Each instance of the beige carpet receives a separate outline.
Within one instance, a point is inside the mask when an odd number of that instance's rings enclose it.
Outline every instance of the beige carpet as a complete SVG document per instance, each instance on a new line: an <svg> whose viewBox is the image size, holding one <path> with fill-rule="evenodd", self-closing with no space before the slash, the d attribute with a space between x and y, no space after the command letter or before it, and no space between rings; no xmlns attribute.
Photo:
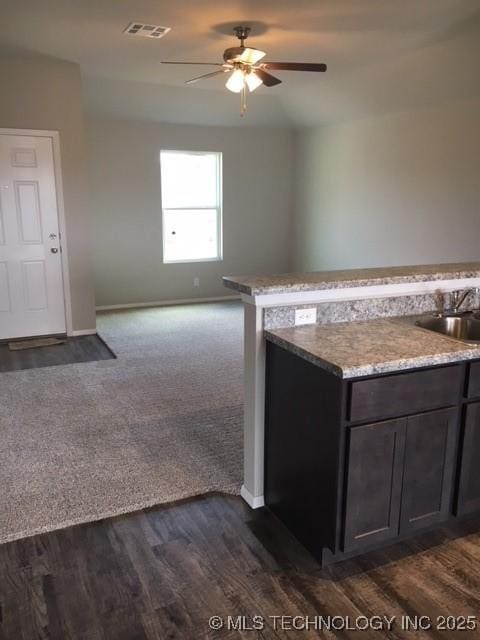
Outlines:
<svg viewBox="0 0 480 640"><path fill-rule="evenodd" d="M99 332L116 354L119 359L6 373L0 373L0 542L122 513L211 491L238 493L241 483L242 463L242 311L239 302L136 310L101 314L98 319Z"/></svg>

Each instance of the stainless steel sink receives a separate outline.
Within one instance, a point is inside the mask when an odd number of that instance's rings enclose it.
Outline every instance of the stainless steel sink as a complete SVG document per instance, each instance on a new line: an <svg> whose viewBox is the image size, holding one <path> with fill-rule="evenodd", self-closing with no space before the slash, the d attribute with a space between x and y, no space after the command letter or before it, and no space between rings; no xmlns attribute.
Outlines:
<svg viewBox="0 0 480 640"><path fill-rule="evenodd" d="M422 328L437 332L462 341L472 343L480 343L480 316L476 313L475 315L461 316L456 315L424 318L417 320L415 324Z"/></svg>

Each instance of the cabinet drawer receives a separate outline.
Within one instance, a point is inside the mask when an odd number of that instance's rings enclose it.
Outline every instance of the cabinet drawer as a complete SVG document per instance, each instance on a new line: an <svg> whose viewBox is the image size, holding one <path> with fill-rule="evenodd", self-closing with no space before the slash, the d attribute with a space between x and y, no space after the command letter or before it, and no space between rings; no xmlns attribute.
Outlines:
<svg viewBox="0 0 480 640"><path fill-rule="evenodd" d="M451 366L369 379L351 383L349 417L350 421L355 421L411 414L439 407L445 407L457 404L459 400L464 370L462 365Z"/></svg>
<svg viewBox="0 0 480 640"><path fill-rule="evenodd" d="M469 370L468 397L476 397L480 396L480 362L475 362L470 365Z"/></svg>

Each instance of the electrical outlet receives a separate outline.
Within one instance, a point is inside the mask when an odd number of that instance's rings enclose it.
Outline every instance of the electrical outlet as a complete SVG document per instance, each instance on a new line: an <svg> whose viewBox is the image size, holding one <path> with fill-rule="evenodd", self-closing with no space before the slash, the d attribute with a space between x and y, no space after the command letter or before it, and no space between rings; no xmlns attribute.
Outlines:
<svg viewBox="0 0 480 640"><path fill-rule="evenodd" d="M315 324L317 319L317 311L316 306L312 308L304 308L295 310L295 326L300 325Z"/></svg>
<svg viewBox="0 0 480 640"><path fill-rule="evenodd" d="M195 287L199 287L200 285L200 278L198 277L194 277L193 282L193 286Z"/></svg>

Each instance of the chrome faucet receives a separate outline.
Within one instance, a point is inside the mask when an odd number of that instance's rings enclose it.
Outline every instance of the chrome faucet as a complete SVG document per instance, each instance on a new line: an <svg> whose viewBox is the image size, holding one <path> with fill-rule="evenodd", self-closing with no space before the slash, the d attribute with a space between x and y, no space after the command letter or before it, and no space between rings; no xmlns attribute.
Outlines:
<svg viewBox="0 0 480 640"><path fill-rule="evenodd" d="M478 294L480 290L479 288L470 288L463 290L459 290L451 292L450 297L451 312L455 313L459 313L460 308L465 301L467 297L470 293Z"/></svg>

